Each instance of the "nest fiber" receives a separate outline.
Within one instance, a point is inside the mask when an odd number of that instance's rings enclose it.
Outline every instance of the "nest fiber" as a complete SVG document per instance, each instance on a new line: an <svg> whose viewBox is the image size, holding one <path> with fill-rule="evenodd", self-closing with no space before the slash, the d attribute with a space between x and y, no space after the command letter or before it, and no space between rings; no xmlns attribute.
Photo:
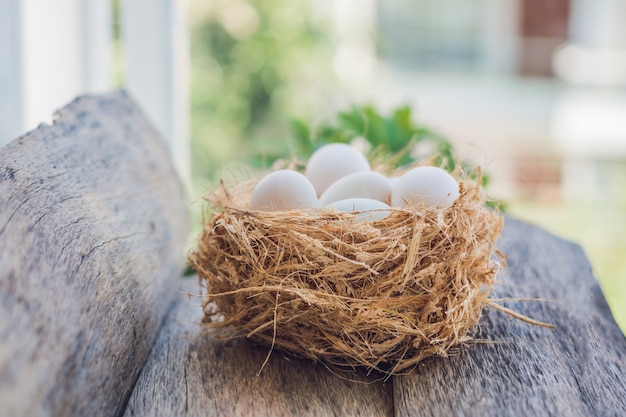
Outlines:
<svg viewBox="0 0 626 417"><path fill-rule="evenodd" d="M211 204L197 248L189 254L189 259L206 291L203 322L223 336L240 335L267 346L295 355L342 367L363 367L391 374L407 372L424 358L435 355L446 356L452 348L471 340L471 331L480 319L483 308L490 303L489 297L499 268L494 245L503 225L501 214L487 208L479 186L469 181L460 184L460 197L446 210L421 207L393 208L388 216L375 222L357 222L354 214L321 209L274 212L253 211L247 205L251 184L228 189L223 184L208 198Z"/></svg>

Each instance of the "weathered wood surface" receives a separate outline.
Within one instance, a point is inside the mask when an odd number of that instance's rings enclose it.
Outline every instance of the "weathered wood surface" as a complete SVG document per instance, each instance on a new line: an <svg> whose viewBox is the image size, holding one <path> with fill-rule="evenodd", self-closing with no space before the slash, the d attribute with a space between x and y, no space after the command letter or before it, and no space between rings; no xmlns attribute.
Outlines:
<svg viewBox="0 0 626 417"><path fill-rule="evenodd" d="M382 376L353 375L350 380L336 376L323 366L304 360L286 359L278 352L273 352L267 364L260 370L268 354L267 348L253 345L242 339L224 341L215 339L201 330L199 323L202 315L199 298L189 298L181 293L168 315L129 402L125 417L136 416L267 416L389 416L393 415L391 382L366 383ZM180 282L181 291L197 295L201 292L194 277Z"/></svg>
<svg viewBox="0 0 626 417"><path fill-rule="evenodd" d="M201 330L199 301L174 292L175 288L197 294L199 289L195 279L178 280L183 265L187 212L181 188L162 142L123 92L97 98L81 98L62 110L54 126L44 126L20 138L0 150L0 415L254 416L450 416L626 416L626 340L613 319L581 248L509 217L498 246L507 255L509 266L500 276L497 297L535 297L551 301L508 301L506 305L533 318L557 324L553 331L517 321L495 310L486 311L478 336L490 342L474 345L451 357L425 360L414 375L398 376L383 382L380 375L354 375L350 381L311 361L288 359L275 350L261 372L268 350L241 340L219 341Z"/></svg>
<svg viewBox="0 0 626 417"><path fill-rule="evenodd" d="M508 218L498 247L507 255L508 267L499 277L496 297L528 297L549 299L549 302L509 302L508 306L530 317L557 325L553 330L533 326L508 318L499 312L489 311L482 319L480 337L495 342L476 346L455 357L426 361L415 375L394 378L395 409L398 416L441 416L452 415L477 416L626 416L626 340L612 317L597 281L593 278L591 268L581 248L551 235L533 226Z"/></svg>
<svg viewBox="0 0 626 417"><path fill-rule="evenodd" d="M126 416L174 415L181 416L298 416L302 415L431 416L626 416L626 340L614 321L582 250L533 226L508 218L498 247L507 254L509 266L499 277L498 296L549 298L549 302L510 302L505 305L531 317L555 324L557 328L552 330L534 326L512 319L499 311L487 311L481 323L479 336L494 343L474 345L449 358L435 358L424 361L415 375L395 377L385 382L359 376L354 379L372 382L367 385L342 379L323 367L304 360L288 360L275 351L258 378L257 373L267 354L267 349L249 344L245 340L219 341L202 332L197 324L201 315L199 300L180 295L169 314L129 402ZM187 281L179 286L181 290L198 294L197 283Z"/></svg>
<svg viewBox="0 0 626 417"><path fill-rule="evenodd" d="M153 128L124 93L79 98L60 111L53 126L43 126L15 140L0 151L0 416L50 415L113 416L121 414L173 296L175 286L184 266L184 247L187 234L187 209L180 185L165 147Z"/></svg>

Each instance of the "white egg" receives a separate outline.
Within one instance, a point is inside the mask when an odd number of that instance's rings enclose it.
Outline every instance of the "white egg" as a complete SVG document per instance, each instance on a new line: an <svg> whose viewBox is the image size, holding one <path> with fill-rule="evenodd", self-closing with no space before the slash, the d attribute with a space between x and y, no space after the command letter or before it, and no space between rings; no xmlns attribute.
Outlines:
<svg viewBox="0 0 626 417"><path fill-rule="evenodd" d="M440 168L431 166L423 166L409 170L394 183L392 192L391 205L397 207L416 204L442 208L450 206L459 196L459 187L455 179L446 171Z"/></svg>
<svg viewBox="0 0 626 417"><path fill-rule="evenodd" d="M393 190L393 187L395 187L395 185L401 177L390 177L389 180L391 184Z"/></svg>
<svg viewBox="0 0 626 417"><path fill-rule="evenodd" d="M390 206L387 204L377 200L366 198L350 198L331 203L327 207L335 209L344 212L358 212L355 218L359 221L375 221L384 218L390 214Z"/></svg>
<svg viewBox="0 0 626 417"><path fill-rule="evenodd" d="M383 175L379 173L368 171L363 171L345 176L333 183L324 191L319 200L321 205L325 205L337 201L349 198L368 198L377 200L388 203L390 200L392 188L389 180Z"/></svg>
<svg viewBox="0 0 626 417"><path fill-rule="evenodd" d="M319 196L333 183L339 179L350 174L370 170L370 165L366 158L360 152L348 145L337 143L323 145L310 157L305 170L306 177L310 180Z"/></svg>
<svg viewBox="0 0 626 417"><path fill-rule="evenodd" d="M259 181L252 193L250 200L250 207L257 210L272 211L288 210L310 208L318 206L318 199L314 188L310 181L303 175L295 171L289 170L279 170L269 174Z"/></svg>

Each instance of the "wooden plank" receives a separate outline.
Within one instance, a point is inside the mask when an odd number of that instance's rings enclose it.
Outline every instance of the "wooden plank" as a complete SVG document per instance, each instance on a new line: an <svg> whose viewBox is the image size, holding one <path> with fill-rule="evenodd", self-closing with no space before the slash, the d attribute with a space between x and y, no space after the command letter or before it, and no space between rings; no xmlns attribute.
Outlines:
<svg viewBox="0 0 626 417"><path fill-rule="evenodd" d="M175 302L158 337L129 402L125 416L152 416L157 415L188 416L389 416L393 414L390 382L371 382L380 375L373 376L353 375L353 382L337 376L324 367L305 360L286 359L278 352L273 352L266 366L261 370L269 349L253 345L244 339L220 341L205 333L198 324L202 315L199 298L191 299L181 293ZM179 287L184 291L199 295L200 288L194 279L182 281Z"/></svg>
<svg viewBox="0 0 626 417"><path fill-rule="evenodd" d="M129 402L125 416L176 415L188 416L275 415L389 415L407 416L432 415L497 416L622 415L626 412L624 367L626 356L626 341L613 319L581 249L530 225L508 218L499 246L508 255L509 267L501 275L497 293L498 297L532 297L551 298L550 302L507 302L507 306L537 319L555 323L558 327L553 330L532 326L491 310L486 312L477 336L490 342L469 347L454 357L425 360L414 375L393 377L393 394L389 384L378 381L365 385L341 379L323 367L307 361L286 359L277 352L273 353L267 366L256 376L268 350L250 344L244 340L218 341L203 333L198 324L201 317L200 301L180 296L168 316ZM198 294L200 290L195 280L180 283L181 291ZM362 376L355 376L360 381L368 381Z"/></svg>
<svg viewBox="0 0 626 417"><path fill-rule="evenodd" d="M581 248L551 235L533 226L508 218L499 246L508 258L508 267L499 277L500 282L496 291L498 297L528 297L550 299L544 302L508 302L507 306L530 317L557 325L553 330L533 326L508 318L498 311L488 311L481 321L481 331L477 336L492 342L472 347L453 357L427 360L419 368L415 375L394 377L394 406L398 416L523 416L626 416L626 340L612 317L598 284L592 275L590 266Z"/></svg>
<svg viewBox="0 0 626 417"><path fill-rule="evenodd" d="M58 113L53 126L43 126L15 140L0 150L0 341L0 416L70 415L113 416L121 414L170 302L176 282L184 266L184 247L187 234L187 211L181 188L165 146L149 123L125 94L116 93L105 96L79 98Z"/></svg>

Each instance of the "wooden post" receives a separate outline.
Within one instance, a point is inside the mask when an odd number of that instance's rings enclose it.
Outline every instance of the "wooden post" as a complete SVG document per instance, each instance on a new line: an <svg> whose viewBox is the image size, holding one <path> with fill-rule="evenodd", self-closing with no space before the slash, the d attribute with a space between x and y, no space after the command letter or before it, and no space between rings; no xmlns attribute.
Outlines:
<svg viewBox="0 0 626 417"><path fill-rule="evenodd" d="M57 416L115 416L121 414L171 301L176 283L184 268L188 213L181 187L163 141L130 99L123 92L104 96L79 98L58 112L53 126L43 126L18 138L0 150L0 341L0 416L46 415Z"/></svg>

